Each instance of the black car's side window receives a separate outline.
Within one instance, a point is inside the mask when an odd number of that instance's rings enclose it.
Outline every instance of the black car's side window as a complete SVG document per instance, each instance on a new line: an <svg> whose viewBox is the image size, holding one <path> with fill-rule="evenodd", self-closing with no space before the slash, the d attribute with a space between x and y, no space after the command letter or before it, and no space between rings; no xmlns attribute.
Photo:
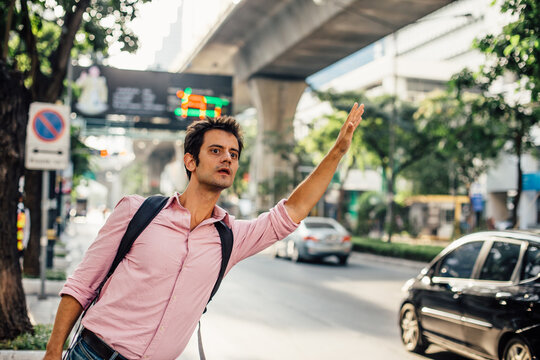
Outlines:
<svg viewBox="0 0 540 360"><path fill-rule="evenodd" d="M511 280L512 275L518 261L520 252L521 245L520 244L497 241L492 244L492 246L480 273L480 280L507 281Z"/></svg>
<svg viewBox="0 0 540 360"><path fill-rule="evenodd" d="M433 276L459 278L469 278L471 275L477 258L483 244L481 241L476 241L467 243L457 248L445 256L442 260L440 265Z"/></svg>
<svg viewBox="0 0 540 360"><path fill-rule="evenodd" d="M522 277L520 278L523 280L534 278L540 274L540 246L536 245L529 245L523 263Z"/></svg>

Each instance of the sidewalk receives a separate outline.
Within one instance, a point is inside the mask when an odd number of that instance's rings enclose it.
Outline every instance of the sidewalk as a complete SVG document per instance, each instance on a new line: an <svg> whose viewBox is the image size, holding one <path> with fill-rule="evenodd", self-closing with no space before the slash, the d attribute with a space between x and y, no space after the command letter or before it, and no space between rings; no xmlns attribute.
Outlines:
<svg viewBox="0 0 540 360"><path fill-rule="evenodd" d="M57 308L60 301L59 293L65 282L64 280L45 280L44 292L46 299L38 299L41 292L41 279L23 278L23 287L25 292L28 311L30 319L33 324L53 324ZM60 236L60 241L55 246L55 254L64 253L64 257L54 256L52 270L64 271L68 277L73 271L75 266L81 261L83 252L77 250L84 243L84 250L93 239L90 235L80 231L81 224L69 224L65 231ZM87 224L82 223L82 228Z"/></svg>
<svg viewBox="0 0 540 360"><path fill-rule="evenodd" d="M55 244L55 253L60 253L65 251L65 257L54 256L53 260L53 270L64 270L68 277L80 262L87 248L94 239L104 220L98 216L90 216L85 219L74 219L73 221L60 236L60 244ZM45 280L45 299L38 299L41 292L41 279L23 278L23 286L26 297L26 303L30 320L34 324L53 324L60 299L59 293L66 281L60 280ZM42 359L44 355L44 351L26 351L0 350L0 360L27 360Z"/></svg>

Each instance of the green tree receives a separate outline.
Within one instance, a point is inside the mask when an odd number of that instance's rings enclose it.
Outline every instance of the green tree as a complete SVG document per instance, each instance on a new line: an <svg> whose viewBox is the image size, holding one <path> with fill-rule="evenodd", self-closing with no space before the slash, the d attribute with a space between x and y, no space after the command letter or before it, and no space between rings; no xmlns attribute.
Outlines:
<svg viewBox="0 0 540 360"><path fill-rule="evenodd" d="M0 154L0 195L2 199L0 203L0 212L3 216L0 225L0 339L11 339L20 333L31 329L31 325L26 313L26 304L21 282L21 275L16 244L17 203L19 199L18 181L24 170L24 148L26 133L26 118L29 104L29 100L24 87L22 76L7 67L4 63L0 62L0 100L7 102L10 106L0 106L0 142L2 150Z"/></svg>
<svg viewBox="0 0 540 360"><path fill-rule="evenodd" d="M424 132L432 133L432 138L438 141L432 152L408 169L404 174L406 178L413 181L413 192L420 194L442 194L457 190L458 193L467 194L471 184L492 165L499 154L503 144L499 135L505 131L504 124L499 122L493 123L492 119L481 114L473 109L483 105L484 98L475 94L465 94L458 99L454 94L447 92L434 93L422 101L414 116L423 128Z"/></svg>
<svg viewBox="0 0 540 360"><path fill-rule="evenodd" d="M517 213L523 187L521 158L523 154L531 150L534 146L530 133L531 128L540 121L539 99L540 91L540 6L536 0L506 0L501 3L501 13L512 15L512 21L504 27L498 35L488 35L474 42L474 46L486 55L486 62L476 73L466 68L454 77L452 81L458 100L467 89L480 93L483 99L472 104L470 111L490 119L489 126L505 129L499 133L501 139L505 144L504 148L507 152L515 154L518 158L517 169L517 191L512 212L512 220L515 227L518 220ZM510 84L503 85L508 78L516 79Z"/></svg>
<svg viewBox="0 0 540 360"><path fill-rule="evenodd" d="M81 54L101 54L106 56L108 47L115 42L121 44L123 50L132 51L137 48L137 38L127 25L137 14L136 4L147 0L130 1L122 0L65 0L61 1L23 0L9 0L0 2L0 36L1 52L0 57L2 76L10 79L14 71L21 73L24 79L24 84L11 81L13 93L25 98L17 100L26 107L32 101L55 103L61 97L70 56L76 57ZM3 270L14 267L13 258L0 253L0 276L10 279L0 279L0 301L3 305L0 309L0 339L10 339L30 328L25 306L24 295L21 299L22 287L20 276ZM25 171L26 203L32 214L32 235L30 241L39 241L35 236L34 228L40 226L41 171ZM17 139L16 124L26 123L27 108L20 111L2 111L0 121L11 130L10 136ZM8 174L8 180L17 184L22 167L18 170L4 158L0 164L0 173ZM9 202L10 206L2 209L2 217L7 220L16 217L16 203ZM0 109L12 109L12 96L1 96L0 101ZM8 232L1 232L0 237L8 244L15 239L15 230ZM13 158L24 158L24 149L15 148L21 152L13 154ZM18 309L11 313L7 313L12 309ZM13 308L14 303L20 304Z"/></svg>
<svg viewBox="0 0 540 360"><path fill-rule="evenodd" d="M440 133L431 131L429 124L413 116L418 108L413 105L386 95L373 99L369 99L357 92L348 92L340 94L330 91L318 93L320 99L328 101L337 110L345 110L356 101L365 103L365 114L359 129L354 147L367 149L372 156L370 163L381 168L383 177L385 181L386 193L389 198L391 209L395 207L394 195L395 191L395 180L402 172L434 151L440 140ZM393 216L385 220L385 228L388 233L388 238L390 242L395 227ZM390 155L390 131L392 123L395 141L394 153ZM391 156L393 156L393 168L391 168Z"/></svg>
<svg viewBox="0 0 540 360"><path fill-rule="evenodd" d="M335 94L331 92L326 93L318 92L317 95L322 99L326 100L331 99L330 102L336 111L317 120L316 122L322 122L323 126L313 125L308 136L300 142L294 151L298 160L297 165L314 165L320 163L327 152L329 151L338 135L341 128L347 117L353 103L362 95L354 92L341 94ZM345 203L345 190L344 185L351 169L358 168L364 168L374 163L375 159L368 154L365 146L360 140L360 136L354 136L352 144L344 159L339 165L338 172L336 179L339 185L338 189L339 193L337 215L337 220L343 224L347 207Z"/></svg>

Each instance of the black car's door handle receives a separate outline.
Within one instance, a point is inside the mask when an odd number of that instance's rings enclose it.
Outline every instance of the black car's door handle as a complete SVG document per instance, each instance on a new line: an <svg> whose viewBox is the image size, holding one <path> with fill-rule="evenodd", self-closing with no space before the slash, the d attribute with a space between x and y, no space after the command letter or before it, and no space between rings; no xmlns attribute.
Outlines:
<svg viewBox="0 0 540 360"><path fill-rule="evenodd" d="M511 297L512 295L511 293L507 292L497 292L495 296L496 299L499 300L505 300Z"/></svg>
<svg viewBox="0 0 540 360"><path fill-rule="evenodd" d="M511 298L512 294L508 292L497 292L495 295L495 299L498 300L499 304L502 305L507 305L507 300Z"/></svg>

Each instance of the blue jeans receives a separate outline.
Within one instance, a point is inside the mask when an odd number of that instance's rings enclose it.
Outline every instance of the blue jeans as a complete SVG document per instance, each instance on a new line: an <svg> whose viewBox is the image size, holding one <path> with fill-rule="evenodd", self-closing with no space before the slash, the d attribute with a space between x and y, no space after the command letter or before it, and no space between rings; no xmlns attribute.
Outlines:
<svg viewBox="0 0 540 360"><path fill-rule="evenodd" d="M79 338L68 355L66 360L114 360L115 356L114 355L108 359L104 359L97 354L95 352L84 340L79 337Z"/></svg>

